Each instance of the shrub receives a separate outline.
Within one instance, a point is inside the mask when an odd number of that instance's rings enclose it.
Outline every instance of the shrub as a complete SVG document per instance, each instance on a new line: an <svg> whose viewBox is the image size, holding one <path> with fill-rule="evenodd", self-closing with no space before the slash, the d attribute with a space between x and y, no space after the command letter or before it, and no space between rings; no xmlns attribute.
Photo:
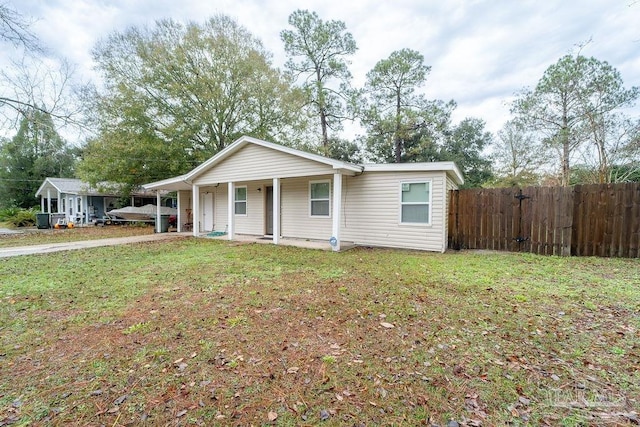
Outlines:
<svg viewBox="0 0 640 427"><path fill-rule="evenodd" d="M6 207L8 208L0 209L0 221L4 221L8 220L8 219L16 216L21 210L21 208L15 207Z"/></svg>
<svg viewBox="0 0 640 427"><path fill-rule="evenodd" d="M5 222L16 227L23 227L34 226L36 223L36 212L39 211L35 208L29 209L11 208L7 208L0 211L0 220Z"/></svg>

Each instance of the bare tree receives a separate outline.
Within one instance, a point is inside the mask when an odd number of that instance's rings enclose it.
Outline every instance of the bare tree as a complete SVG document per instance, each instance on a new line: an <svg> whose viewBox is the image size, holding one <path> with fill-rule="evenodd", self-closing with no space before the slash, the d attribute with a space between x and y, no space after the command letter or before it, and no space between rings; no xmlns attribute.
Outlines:
<svg viewBox="0 0 640 427"><path fill-rule="evenodd" d="M50 115L61 126L71 123L78 124L72 118L75 113L71 96L72 90L71 82L75 70L66 60L44 56L45 52L34 33L29 29L33 21L26 18L5 3L0 3L0 41L11 44L21 49L23 55L19 58L8 59L8 64L0 69L0 124L5 128L16 128L20 120L26 116L27 112L38 111Z"/></svg>
<svg viewBox="0 0 640 427"><path fill-rule="evenodd" d="M16 46L24 47L27 51L41 52L42 50L37 38L29 29L31 22L26 19L16 11L8 7L5 2L0 5L0 40L9 42Z"/></svg>
<svg viewBox="0 0 640 427"><path fill-rule="evenodd" d="M0 71L0 124L4 127L16 128L18 122L30 111L37 110L50 115L61 126L68 124L78 124L72 119L78 111L72 96L74 90L72 83L75 68L64 59L60 60L43 58L24 55L21 59L11 61L10 65Z"/></svg>

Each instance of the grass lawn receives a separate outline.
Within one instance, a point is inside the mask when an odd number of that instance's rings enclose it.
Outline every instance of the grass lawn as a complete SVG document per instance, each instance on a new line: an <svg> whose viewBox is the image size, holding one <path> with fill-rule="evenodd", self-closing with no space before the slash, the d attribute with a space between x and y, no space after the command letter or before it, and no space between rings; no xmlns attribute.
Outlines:
<svg viewBox="0 0 640 427"><path fill-rule="evenodd" d="M34 228L25 230L19 234L0 234L0 248L55 243L60 243L74 241L99 239L139 235L154 234L154 226L142 225L140 226L90 226L56 230L52 229L45 229L39 230Z"/></svg>
<svg viewBox="0 0 640 427"><path fill-rule="evenodd" d="M447 425L452 419L463 425L623 425L637 422L640 403L640 260L634 259L562 258L514 254L449 253L441 254L361 248L339 253L201 239L176 240L0 260L0 425L177 425L382 426Z"/></svg>

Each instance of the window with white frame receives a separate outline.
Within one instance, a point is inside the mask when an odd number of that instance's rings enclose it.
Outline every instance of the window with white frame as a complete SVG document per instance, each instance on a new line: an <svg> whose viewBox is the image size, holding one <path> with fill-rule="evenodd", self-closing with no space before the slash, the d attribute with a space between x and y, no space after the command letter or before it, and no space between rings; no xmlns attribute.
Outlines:
<svg viewBox="0 0 640 427"><path fill-rule="evenodd" d="M330 217L330 183L329 179L324 181L311 181L309 189L310 193L310 216L315 217Z"/></svg>
<svg viewBox="0 0 640 427"><path fill-rule="evenodd" d="M431 182L401 182L401 223L406 224L430 224Z"/></svg>
<svg viewBox="0 0 640 427"><path fill-rule="evenodd" d="M234 202L234 211L236 215L247 215L247 186L239 186L235 187Z"/></svg>

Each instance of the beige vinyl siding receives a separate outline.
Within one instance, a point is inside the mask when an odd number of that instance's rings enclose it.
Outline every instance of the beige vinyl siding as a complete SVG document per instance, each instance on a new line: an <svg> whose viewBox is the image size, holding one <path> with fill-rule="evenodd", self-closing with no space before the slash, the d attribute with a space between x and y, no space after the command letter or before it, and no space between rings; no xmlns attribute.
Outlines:
<svg viewBox="0 0 640 427"><path fill-rule="evenodd" d="M191 198L192 192L190 191L177 191L177 197L179 201L180 208L179 217L180 222L182 227L187 223L192 222L192 216L190 220L188 215L187 210L191 211L193 207L191 202L192 202Z"/></svg>
<svg viewBox="0 0 640 427"><path fill-rule="evenodd" d="M444 209L443 204L445 185L445 174L440 172L366 172L360 176L343 178L343 209L341 221L341 239L363 245L381 246L438 251L442 251L443 244ZM400 224L400 184L407 181L417 182L424 181L431 182L431 219L430 225Z"/></svg>
<svg viewBox="0 0 640 427"><path fill-rule="evenodd" d="M232 181L236 183L257 180L267 180L275 177L284 178L298 176L311 176L332 173L333 169L331 166L275 150L252 144L248 144L240 150L194 180L195 185L201 185L221 183Z"/></svg>
<svg viewBox="0 0 640 427"><path fill-rule="evenodd" d="M306 178L297 178L285 179L281 181L281 233L283 237L316 239L321 240L329 240L332 234L332 217L311 217L310 212L309 185L310 181L330 180L331 186L331 196L333 193L333 182L332 175L323 175Z"/></svg>
<svg viewBox="0 0 640 427"><path fill-rule="evenodd" d="M227 208L228 204L227 195L227 183L221 184L214 188L214 231L222 232L227 231L228 223L228 219Z"/></svg>
<svg viewBox="0 0 640 427"><path fill-rule="evenodd" d="M262 180L264 181L241 182L236 182L234 186L239 187L246 186L247 190L247 215L235 215L235 233L242 234L259 235L263 235L265 230L265 186L272 185L273 180ZM228 200L227 196L228 184L224 183L214 188L214 231L228 231Z"/></svg>

